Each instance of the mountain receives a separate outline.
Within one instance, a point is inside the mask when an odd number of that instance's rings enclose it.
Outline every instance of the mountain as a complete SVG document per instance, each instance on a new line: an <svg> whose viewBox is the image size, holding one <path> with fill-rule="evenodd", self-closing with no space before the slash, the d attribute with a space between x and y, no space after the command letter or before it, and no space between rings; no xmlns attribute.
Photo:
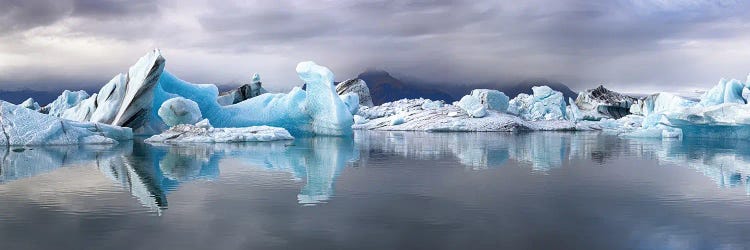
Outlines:
<svg viewBox="0 0 750 250"><path fill-rule="evenodd" d="M421 97L434 100L443 100L447 102L451 102L456 100L453 96L443 91L426 86L415 84L404 83L400 80L395 78L385 71L379 70L368 70L358 75L358 78L364 80L369 88L373 103L377 105L406 98L412 99Z"/></svg>

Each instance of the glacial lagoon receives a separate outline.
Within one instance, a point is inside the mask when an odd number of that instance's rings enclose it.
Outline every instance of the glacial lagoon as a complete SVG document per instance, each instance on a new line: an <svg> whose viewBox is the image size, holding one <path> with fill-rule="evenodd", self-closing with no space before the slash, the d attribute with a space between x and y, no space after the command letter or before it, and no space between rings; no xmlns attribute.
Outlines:
<svg viewBox="0 0 750 250"><path fill-rule="evenodd" d="M202 144L172 146L143 144L142 138L114 146L12 147L4 150L0 175L0 241L4 249L177 249L517 249L521 248L628 249L732 249L750 246L747 236L750 232L750 142L737 140L674 140L630 139L593 132L471 133L434 133L357 131L353 137L313 137L268 143Z"/></svg>

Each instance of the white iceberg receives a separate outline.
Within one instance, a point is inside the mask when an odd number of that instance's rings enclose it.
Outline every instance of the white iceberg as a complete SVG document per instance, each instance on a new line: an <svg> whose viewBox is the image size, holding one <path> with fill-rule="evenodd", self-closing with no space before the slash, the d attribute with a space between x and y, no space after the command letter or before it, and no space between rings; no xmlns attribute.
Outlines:
<svg viewBox="0 0 750 250"><path fill-rule="evenodd" d="M547 86L536 86L532 88L533 95L521 94L509 101L509 105L508 112L519 116L524 119L533 121L546 120L562 120L567 118L567 107L562 93L554 90Z"/></svg>
<svg viewBox="0 0 750 250"><path fill-rule="evenodd" d="M161 106L158 111L159 116L165 124L171 127L180 124L194 124L198 122L202 119L202 115L197 103L191 100L180 97L175 97L164 102Z"/></svg>
<svg viewBox="0 0 750 250"><path fill-rule="evenodd" d="M159 50L153 50L142 57L128 70L127 74L118 74L96 93L90 97L84 91L72 92L67 90L46 108L51 115L71 120L85 122L94 122L132 128L138 131L144 131L143 127L148 121L149 115L152 111L153 90L159 80L164 67L165 61Z"/></svg>
<svg viewBox="0 0 750 250"><path fill-rule="evenodd" d="M231 128L216 128L212 127L208 120L204 120L194 125L186 124L177 125L162 133L151 137L145 140L146 142L171 144L172 143L215 143L238 142L252 142L265 141L288 140L295 139L288 131L282 128L266 126L258 126Z"/></svg>
<svg viewBox="0 0 750 250"><path fill-rule="evenodd" d="M475 118L479 118L484 117L487 113L484 105L480 101L477 97L471 95L467 95L463 97L456 105L461 108L471 117Z"/></svg>
<svg viewBox="0 0 750 250"><path fill-rule="evenodd" d="M52 102L41 109L40 112L54 116L58 117L62 116L64 111L68 109L77 105L84 100L90 96L86 92L82 90L76 91L64 90L62 94Z"/></svg>
<svg viewBox="0 0 750 250"><path fill-rule="evenodd" d="M703 106L710 106L722 104L727 103L734 103L745 104L746 102L742 94L745 85L739 81L734 79L730 80L724 79L722 78L719 83L703 95L701 97L699 104Z"/></svg>
<svg viewBox="0 0 750 250"><path fill-rule="evenodd" d="M3 134L0 138L0 145L58 145L81 144L114 144L121 140L128 140L132 139L132 130L129 128L125 128L96 123L71 121L40 113L26 108L2 101L0 101L0 124Z"/></svg>
<svg viewBox="0 0 750 250"><path fill-rule="evenodd" d="M37 111L41 109L40 105L32 98L29 98L20 104L19 105L19 106L32 110Z"/></svg>
<svg viewBox="0 0 750 250"><path fill-rule="evenodd" d="M488 110L493 110L501 112L506 112L508 108L509 104L509 97L502 92L497 90L485 89L475 89L471 91L471 96L477 98L484 107Z"/></svg>
<svg viewBox="0 0 750 250"><path fill-rule="evenodd" d="M352 115L356 114L358 112L360 105L359 97L357 93L350 92L339 96L341 99L345 104Z"/></svg>
<svg viewBox="0 0 750 250"><path fill-rule="evenodd" d="M535 121L527 121L517 116L493 110L485 110L486 114L480 118L473 118L463 109L455 105L446 104L436 108L427 103L434 102L426 99L403 99L393 102L385 103L379 106L369 107L362 107L357 114L359 120L353 127L354 129L369 130L412 131L451 132L510 131L535 130L577 130L575 122L565 120Z"/></svg>

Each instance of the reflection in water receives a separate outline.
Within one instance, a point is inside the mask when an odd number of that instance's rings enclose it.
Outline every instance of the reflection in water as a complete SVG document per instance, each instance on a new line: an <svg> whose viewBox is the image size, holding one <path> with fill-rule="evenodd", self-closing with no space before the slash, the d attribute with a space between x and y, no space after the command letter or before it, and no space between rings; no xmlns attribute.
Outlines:
<svg viewBox="0 0 750 250"><path fill-rule="evenodd" d="M168 192L177 188L181 182L203 179L213 179L219 176L220 161L225 158L237 160L271 171L289 172L295 179L307 181L298 196L298 203L308 205L328 201L333 194L334 180L347 163L357 160L358 153L351 138L322 137L298 138L293 142L214 144L200 144L177 146L153 146L142 143L123 143L114 147L55 147L37 148L20 151L6 150L0 170L0 184L18 179L25 178L52 171L58 168L75 164L95 164L104 175L130 192L144 206L158 213L168 205L167 198Z"/></svg>
<svg viewBox="0 0 750 250"><path fill-rule="evenodd" d="M218 144L200 144L176 146L154 146L138 142L125 143L115 146L47 147L19 149L13 148L4 150L0 172L0 184L49 172L61 167L76 164L95 164L104 175L130 192L144 206L158 213L168 205L167 195L182 183L200 179L214 179L219 177L222 159L233 159L269 171L290 173L295 179L306 181L296 198L300 204L309 205L328 201L333 195L336 178L347 164L365 166L379 154L399 155L410 159L431 160L453 158L459 163L473 170L501 167L511 161L527 165L536 173L547 173L572 161L587 160L603 165L612 159L627 157L657 160L660 164L681 165L694 169L713 180L721 187L745 186L750 194L750 142L717 140L711 141L670 141L639 139L626 139L594 133L423 133L397 132L357 132L353 138L323 137L298 138L292 142Z"/></svg>
<svg viewBox="0 0 750 250"><path fill-rule="evenodd" d="M108 145L57 146L35 147L23 147L1 148L2 152L2 161L0 164L0 184L15 180L27 178L52 171L61 167L91 162L105 161L112 158L124 155L128 155L131 153L132 143L123 143L116 146Z"/></svg>
<svg viewBox="0 0 750 250"><path fill-rule="evenodd" d="M461 164L474 170L498 167L506 164L507 159L529 165L533 171L544 173L554 168L560 167L566 162L574 160L589 160L604 166L609 160L624 157L632 157L658 160L660 164L679 165L687 166L696 170L715 181L720 187L746 186L750 195L750 142L739 140L670 140L628 139L597 133L561 133L557 132L511 133L421 133L399 132L369 132L356 134L355 140L364 153L383 152L395 154L414 159L437 159L448 156L456 157ZM361 157L365 160L370 157Z"/></svg>

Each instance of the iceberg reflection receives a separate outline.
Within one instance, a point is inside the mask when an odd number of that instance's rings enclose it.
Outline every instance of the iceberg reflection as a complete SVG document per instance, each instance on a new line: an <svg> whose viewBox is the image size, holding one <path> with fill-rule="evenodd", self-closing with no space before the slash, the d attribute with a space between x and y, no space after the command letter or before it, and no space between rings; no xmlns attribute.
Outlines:
<svg viewBox="0 0 750 250"><path fill-rule="evenodd" d="M356 161L359 156L352 138L330 137L319 137L299 138L291 142L234 143L228 144L200 144L177 146L160 146L152 147L152 154L156 157L155 161L158 167L159 177L179 182L197 179L209 179L216 178L219 174L220 160L225 158L236 160L251 165L260 167L267 171L276 171L290 173L295 180L305 180L306 184L297 196L300 204L310 205L325 202L334 194L334 183L340 172L347 164Z"/></svg>
<svg viewBox="0 0 750 250"><path fill-rule="evenodd" d="M625 138L594 132L573 133L557 132L511 133L443 133L383 132L369 131L355 133L355 140L363 154L378 153L384 152L409 158L426 160L455 157L461 165L474 170L500 167L512 161L527 165L535 172L544 173L575 160L587 160L602 165L613 159L628 157L657 160L661 165L677 165L690 167L713 180L719 187L735 187L744 185L750 195L750 142L739 140L689 140L660 140L632 138ZM363 162L370 157L362 157Z"/></svg>
<svg viewBox="0 0 750 250"><path fill-rule="evenodd" d="M82 146L6 148L0 162L0 184L49 172L65 166L90 164L95 166L102 174L125 189L145 207L158 213L168 207L167 195L183 183L198 180L210 180L218 178L223 160L229 160L260 168L264 171L289 173L293 179L304 183L297 196L298 204L309 205L327 202L333 197L337 178L346 166L367 166L369 161L380 160L385 155L398 155L410 159L433 160L451 158L468 169L477 170L513 165L527 166L535 173L548 173L552 170L582 160L591 161L604 166L613 159L631 158L656 160L661 165L676 165L689 167L714 181L719 187L745 187L750 195L750 142L729 140L666 140L628 139L596 133L431 133L358 131L353 138L329 137L311 137L281 142L215 144L198 144L175 146L155 146L138 142L121 143L115 146Z"/></svg>

